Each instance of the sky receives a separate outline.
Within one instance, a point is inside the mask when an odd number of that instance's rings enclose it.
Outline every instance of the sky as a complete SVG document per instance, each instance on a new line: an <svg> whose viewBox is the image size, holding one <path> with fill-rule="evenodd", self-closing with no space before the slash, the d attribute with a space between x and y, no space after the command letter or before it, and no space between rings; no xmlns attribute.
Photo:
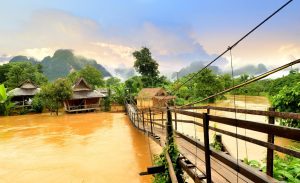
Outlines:
<svg viewBox="0 0 300 183"><path fill-rule="evenodd" d="M161 74L168 74L177 71L193 62L200 62L207 63L231 45L287 1L281 0L211 0L207 1L191 0L129 0L125 1L115 0L106 1L102 0L53 0L49 1L33 0L19 0L7 1L1 0L0 21L0 63L6 63L12 56L24 55L41 59L48 55L52 56L56 49L72 49L75 54L94 59L111 71L117 68L132 68L134 61L132 52L144 46L149 47L153 57L159 63ZM232 51L234 68L238 68L246 65L263 63L269 68L285 64L300 57L300 2L295 0L246 39ZM214 64L228 69L230 58L228 54Z"/></svg>

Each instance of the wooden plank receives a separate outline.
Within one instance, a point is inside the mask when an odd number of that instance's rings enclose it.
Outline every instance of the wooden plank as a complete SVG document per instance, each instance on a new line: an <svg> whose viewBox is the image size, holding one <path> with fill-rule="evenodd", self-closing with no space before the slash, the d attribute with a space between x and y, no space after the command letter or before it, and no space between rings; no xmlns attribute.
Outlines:
<svg viewBox="0 0 300 183"><path fill-rule="evenodd" d="M222 152L218 152L212 149L210 149L211 155L212 156L225 164L233 169L238 172L255 182L266 182L264 183L278 182L278 181L267 175L254 169L249 166L242 163L241 164L237 164L236 160L230 156ZM177 134L180 135L181 138L194 145L198 147L203 150L205 147L203 146L205 145L200 142L195 141L195 140L188 137L180 133Z"/></svg>
<svg viewBox="0 0 300 183"><path fill-rule="evenodd" d="M293 119L300 120L300 114L298 113L285 112L267 111L256 110L246 109L240 109L223 107L211 106L194 106L196 107L191 106L189 107L185 107L177 109L178 110L182 110L182 109L186 110L191 109L210 109L214 110L232 112L241 113L257 115L267 116L276 117L284 119Z"/></svg>
<svg viewBox="0 0 300 183"><path fill-rule="evenodd" d="M293 128L275 125L262 123L256 122L230 118L222 117L217 116L209 115L209 120L232 126L243 128L250 130L256 131L269 134L272 134L277 136L286 138L294 140L299 141L300 137L300 129Z"/></svg>

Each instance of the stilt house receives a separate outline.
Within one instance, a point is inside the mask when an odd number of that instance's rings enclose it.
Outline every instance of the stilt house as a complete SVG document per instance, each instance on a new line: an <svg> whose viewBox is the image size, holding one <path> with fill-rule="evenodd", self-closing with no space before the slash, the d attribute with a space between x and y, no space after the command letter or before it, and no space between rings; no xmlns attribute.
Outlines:
<svg viewBox="0 0 300 183"><path fill-rule="evenodd" d="M15 103L16 108L25 107L31 107L32 100L35 95L40 91L40 88L32 82L29 80L24 81L19 87L12 90L8 92L8 95L12 97L11 101Z"/></svg>
<svg viewBox="0 0 300 183"><path fill-rule="evenodd" d="M83 78L81 78L72 86L73 92L72 97L68 100L64 101L64 105L65 111L70 112L87 111L91 111L100 110L100 98L106 97L98 91L93 89Z"/></svg>

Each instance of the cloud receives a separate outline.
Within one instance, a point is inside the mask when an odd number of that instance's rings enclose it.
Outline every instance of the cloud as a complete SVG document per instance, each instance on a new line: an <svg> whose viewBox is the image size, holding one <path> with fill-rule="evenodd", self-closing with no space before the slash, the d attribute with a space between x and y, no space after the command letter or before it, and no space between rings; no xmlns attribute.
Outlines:
<svg viewBox="0 0 300 183"><path fill-rule="evenodd" d="M13 31L0 31L0 46L3 52L13 55L23 55L36 58L40 60L44 57L53 54L56 49L70 49L74 50L75 54L95 59L99 63L104 65L110 72L121 65L127 68L132 68L134 60L132 52L144 46L149 47L154 57L160 65L160 69L162 73L174 72L191 63L196 61L205 63L215 56L212 54L208 54L203 48L201 44L191 36L192 29L190 27L178 28L158 26L150 22L145 22L132 30L134 31L128 31L129 27L124 27L124 30L109 28L104 28L97 22L91 19L80 17L64 11L48 9L33 12L32 16L21 24Z"/></svg>

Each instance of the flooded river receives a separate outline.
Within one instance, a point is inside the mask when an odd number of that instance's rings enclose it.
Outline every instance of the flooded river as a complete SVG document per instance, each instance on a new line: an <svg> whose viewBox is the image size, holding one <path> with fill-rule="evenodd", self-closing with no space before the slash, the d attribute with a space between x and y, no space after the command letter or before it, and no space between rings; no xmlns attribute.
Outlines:
<svg viewBox="0 0 300 183"><path fill-rule="evenodd" d="M226 135L222 135L223 142L226 147L231 155L240 159L245 159L243 158L248 157L248 159L263 160L266 158L266 148L241 140L237 140L234 138ZM244 96L240 95L235 97L235 101L233 96L227 96L227 100L216 101L218 102L209 104L211 106L228 107L233 108L234 106L241 109L264 110L268 110L270 104L267 97L259 96ZM250 137L252 137L260 140L267 141L267 135L262 133L256 132L251 130L237 129L234 127L217 123L211 122L210 125L218 128ZM211 110L209 114L215 115L246 120L264 123L267 123L267 117L263 116L244 114L237 114L230 112L219 111ZM197 127L192 124L186 124L178 123L178 130L184 133L197 138L198 139L203 142L203 132L202 127ZM292 142L286 139L275 137L275 144L283 146L289 146ZM200 123L201 119L196 119L191 117L187 117L182 115L178 115L178 119L186 119L199 121ZM214 131L210 131L210 138L212 142ZM196 112L204 111L202 110L190 110Z"/></svg>
<svg viewBox="0 0 300 183"><path fill-rule="evenodd" d="M138 173L145 170L147 166L151 165L151 160L148 141L149 139L135 129L130 123L126 115L122 113L89 113L85 114L66 114L59 116L51 116L47 114L26 115L22 116L0 117L0 183L35 183L39 182L48 183L88 183L111 182L128 182L132 183L145 182L151 182L151 177L147 176L140 177Z"/></svg>

